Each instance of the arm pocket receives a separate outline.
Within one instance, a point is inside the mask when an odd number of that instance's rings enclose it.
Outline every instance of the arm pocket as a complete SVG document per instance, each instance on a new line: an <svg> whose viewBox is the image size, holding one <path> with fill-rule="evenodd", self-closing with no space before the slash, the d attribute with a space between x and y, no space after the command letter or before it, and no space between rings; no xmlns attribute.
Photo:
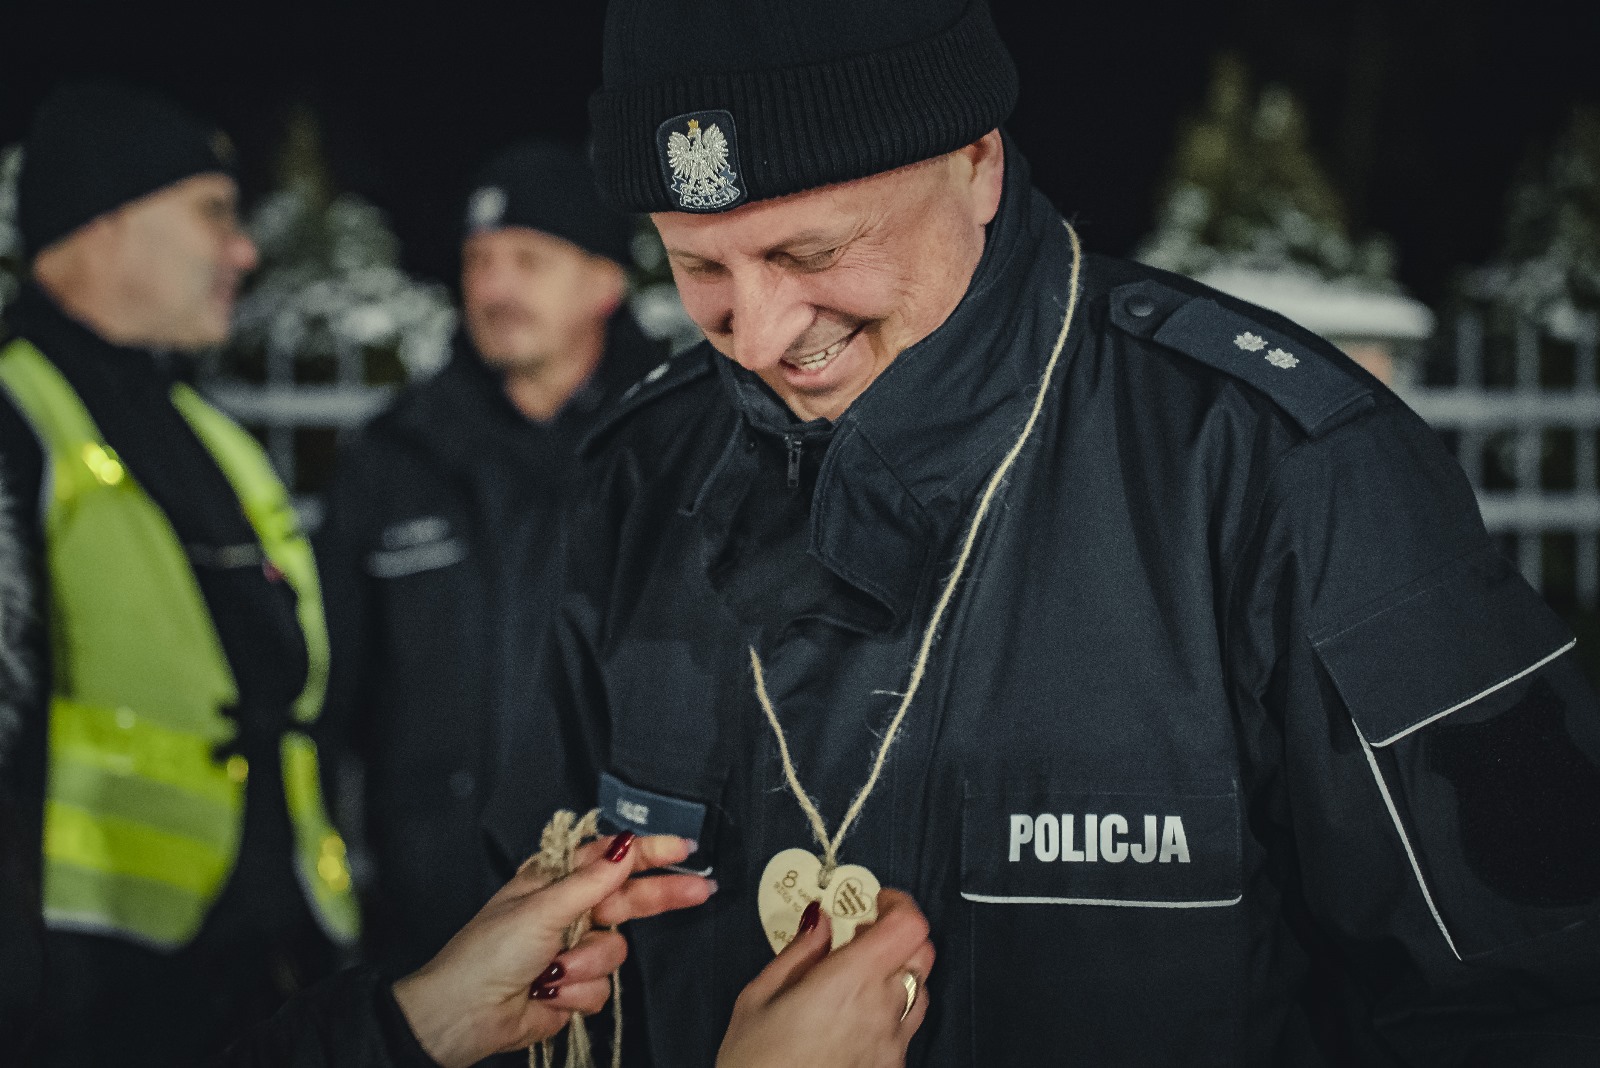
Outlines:
<svg viewBox="0 0 1600 1068"><path fill-rule="evenodd" d="M1421 894L1443 938L1457 957L1465 960L1559 930L1590 917L1600 893L1600 773L1593 755L1600 751L1593 697L1569 654L1576 644L1570 632L1503 558L1489 549L1461 559L1311 638L1316 655L1355 728L1362 752Z"/></svg>

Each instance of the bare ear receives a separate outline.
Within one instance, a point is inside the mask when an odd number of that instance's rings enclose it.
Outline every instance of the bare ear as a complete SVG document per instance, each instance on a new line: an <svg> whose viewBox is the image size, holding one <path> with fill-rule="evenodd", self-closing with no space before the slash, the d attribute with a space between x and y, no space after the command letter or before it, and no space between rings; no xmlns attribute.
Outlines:
<svg viewBox="0 0 1600 1068"><path fill-rule="evenodd" d="M971 185L974 220L978 225L988 225L997 213L1004 182L1004 142L997 127L980 139L956 151L970 168L969 177Z"/></svg>
<svg viewBox="0 0 1600 1068"><path fill-rule="evenodd" d="M123 212L113 211L96 217L38 251L33 257L30 268L33 279L59 303L80 299L117 261L115 245L126 226Z"/></svg>
<svg viewBox="0 0 1600 1068"><path fill-rule="evenodd" d="M598 256L592 256L590 264L591 283L587 288L591 295L591 306L597 318L609 319L620 307L627 293L627 278L624 269L612 260Z"/></svg>

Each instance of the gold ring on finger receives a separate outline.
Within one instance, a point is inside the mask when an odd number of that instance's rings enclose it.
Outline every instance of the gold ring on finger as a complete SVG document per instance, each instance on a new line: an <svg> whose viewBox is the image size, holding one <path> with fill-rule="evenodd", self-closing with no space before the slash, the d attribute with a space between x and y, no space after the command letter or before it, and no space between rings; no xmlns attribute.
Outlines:
<svg viewBox="0 0 1600 1068"><path fill-rule="evenodd" d="M907 970L901 976L906 993L906 1002L900 1017L901 1023L905 1020L914 1006L919 990L919 982L913 973Z"/></svg>

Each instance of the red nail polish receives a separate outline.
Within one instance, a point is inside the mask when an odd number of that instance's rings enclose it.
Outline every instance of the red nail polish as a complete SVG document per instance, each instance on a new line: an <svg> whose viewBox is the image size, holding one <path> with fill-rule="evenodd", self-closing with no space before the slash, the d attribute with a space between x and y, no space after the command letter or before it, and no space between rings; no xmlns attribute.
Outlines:
<svg viewBox="0 0 1600 1068"><path fill-rule="evenodd" d="M604 852L605 859L611 862L621 862L627 855L636 837L633 831L622 831Z"/></svg>
<svg viewBox="0 0 1600 1068"><path fill-rule="evenodd" d="M532 997L537 1000L551 1000L558 996L560 989L558 986L541 986L535 988L532 992Z"/></svg>
<svg viewBox="0 0 1600 1068"><path fill-rule="evenodd" d="M819 925L821 912L819 901L811 901L802 913L796 937L801 937L808 933Z"/></svg>
<svg viewBox="0 0 1600 1068"><path fill-rule="evenodd" d="M552 962L536 979L533 984L536 987L548 986L561 980L566 975L564 967L560 962Z"/></svg>

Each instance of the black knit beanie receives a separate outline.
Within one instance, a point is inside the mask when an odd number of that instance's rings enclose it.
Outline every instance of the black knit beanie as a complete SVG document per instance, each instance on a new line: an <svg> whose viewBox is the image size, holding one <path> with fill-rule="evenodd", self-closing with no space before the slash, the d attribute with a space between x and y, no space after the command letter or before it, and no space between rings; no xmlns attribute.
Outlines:
<svg viewBox="0 0 1600 1068"><path fill-rule="evenodd" d="M595 168L604 196L624 210L712 212L893 169L945 153L975 141L1008 118L1017 96L1017 71L993 25L985 0L610 0L605 29L603 88L590 99Z"/></svg>
<svg viewBox="0 0 1600 1068"><path fill-rule="evenodd" d="M515 143L493 156L476 175L463 215L463 238L480 231L508 227L525 227L563 238L591 253L611 259L624 266L631 265L632 220L601 201L589 163L577 150L551 142L530 140Z"/></svg>
<svg viewBox="0 0 1600 1068"><path fill-rule="evenodd" d="M112 81L71 82L58 87L37 110L25 144L18 189L17 220L27 255L34 254L102 214L196 174L215 172L232 175L235 156L233 146L224 133L156 93Z"/></svg>

